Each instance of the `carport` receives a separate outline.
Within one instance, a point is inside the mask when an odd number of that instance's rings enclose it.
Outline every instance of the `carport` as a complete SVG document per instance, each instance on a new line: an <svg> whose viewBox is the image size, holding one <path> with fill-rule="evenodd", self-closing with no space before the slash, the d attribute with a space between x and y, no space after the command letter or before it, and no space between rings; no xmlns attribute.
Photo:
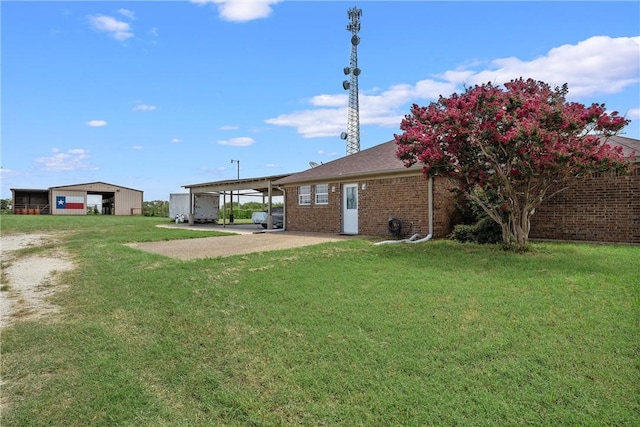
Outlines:
<svg viewBox="0 0 640 427"><path fill-rule="evenodd" d="M292 174L284 174L262 177L219 181L188 185L182 187L188 189L192 199L195 194L201 194L214 193L222 195L223 203L223 207L226 206L227 195L233 204L234 193L238 198L238 203L240 195L245 197L250 196L255 196L262 197L263 204L267 205L267 229L273 229L272 202L273 197L282 196L286 195L283 189L272 184L275 182ZM226 218L225 209L222 209L222 226L233 222L233 218ZM193 225L193 202L190 205L189 225ZM286 209L283 213L285 219L284 224L286 224Z"/></svg>

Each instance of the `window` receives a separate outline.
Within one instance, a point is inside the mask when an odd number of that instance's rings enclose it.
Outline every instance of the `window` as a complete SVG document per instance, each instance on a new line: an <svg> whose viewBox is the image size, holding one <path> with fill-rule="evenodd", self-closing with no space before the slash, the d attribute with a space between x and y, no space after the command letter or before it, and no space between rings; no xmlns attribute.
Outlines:
<svg viewBox="0 0 640 427"><path fill-rule="evenodd" d="M299 187L298 188L298 201L299 205L310 205L311 203L311 186L301 186Z"/></svg>
<svg viewBox="0 0 640 427"><path fill-rule="evenodd" d="M328 204L328 184L319 184L315 186L315 203L318 204Z"/></svg>
<svg viewBox="0 0 640 427"><path fill-rule="evenodd" d="M350 210L358 208L357 203L357 185L353 186L350 186L346 187L346 209Z"/></svg>

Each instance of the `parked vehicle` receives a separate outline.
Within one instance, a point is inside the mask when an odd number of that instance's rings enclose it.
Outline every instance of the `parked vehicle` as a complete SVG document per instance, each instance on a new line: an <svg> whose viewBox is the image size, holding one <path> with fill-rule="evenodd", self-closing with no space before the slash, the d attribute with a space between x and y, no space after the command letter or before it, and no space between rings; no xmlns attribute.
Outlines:
<svg viewBox="0 0 640 427"><path fill-rule="evenodd" d="M195 194L193 198L193 208L194 222L202 223L207 222L216 222L219 218L219 195L215 194ZM169 218L178 222L184 222L188 221L190 211L191 195L188 193L174 193L170 194L169 211Z"/></svg>
<svg viewBox="0 0 640 427"><path fill-rule="evenodd" d="M283 211L283 207L272 208L273 227L274 229L283 228L284 218ZM252 222L255 224L261 224L264 229L267 229L268 225L268 212L254 212L252 215Z"/></svg>
<svg viewBox="0 0 640 427"><path fill-rule="evenodd" d="M252 215L252 223L258 225L265 223L266 223L267 219L267 212L261 211L257 212L253 212Z"/></svg>

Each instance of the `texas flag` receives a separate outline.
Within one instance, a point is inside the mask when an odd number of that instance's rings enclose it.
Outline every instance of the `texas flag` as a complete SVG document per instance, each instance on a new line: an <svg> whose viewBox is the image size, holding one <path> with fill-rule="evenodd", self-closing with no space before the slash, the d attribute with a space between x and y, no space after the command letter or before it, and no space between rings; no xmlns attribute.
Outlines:
<svg viewBox="0 0 640 427"><path fill-rule="evenodd" d="M80 196L56 196L56 205L57 209L84 209L84 197Z"/></svg>

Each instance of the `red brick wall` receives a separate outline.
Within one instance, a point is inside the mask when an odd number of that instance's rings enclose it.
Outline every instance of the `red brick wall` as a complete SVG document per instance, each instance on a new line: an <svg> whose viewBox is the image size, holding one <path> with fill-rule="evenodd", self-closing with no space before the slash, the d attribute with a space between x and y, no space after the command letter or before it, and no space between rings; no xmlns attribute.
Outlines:
<svg viewBox="0 0 640 427"><path fill-rule="evenodd" d="M286 229L292 231L304 231L330 233L337 233L341 232L340 212L341 196L340 185L336 183L329 183L328 205L315 205L315 186L311 185L311 196L312 204L307 206L300 206L298 203L298 187L285 187L286 195L285 199L286 207Z"/></svg>
<svg viewBox="0 0 640 427"><path fill-rule="evenodd" d="M532 218L530 238L627 243L640 243L640 163L633 164L630 175L623 176L613 173L596 174L574 182L565 190L546 200L536 211Z"/></svg>
<svg viewBox="0 0 640 427"><path fill-rule="evenodd" d="M422 237L428 234L428 181L421 175L365 179L346 183L358 183L359 208L358 213L359 235L389 237L388 220L392 217L400 219L403 224L403 235L408 236L417 233ZM329 182L329 205L318 205L314 203L314 186L312 186L312 206L298 206L298 187L286 187L286 212L287 230L338 233L342 231L341 222L342 182ZM446 238L452 229L455 207L450 189L455 187L457 181L437 176L434 180L434 238Z"/></svg>

